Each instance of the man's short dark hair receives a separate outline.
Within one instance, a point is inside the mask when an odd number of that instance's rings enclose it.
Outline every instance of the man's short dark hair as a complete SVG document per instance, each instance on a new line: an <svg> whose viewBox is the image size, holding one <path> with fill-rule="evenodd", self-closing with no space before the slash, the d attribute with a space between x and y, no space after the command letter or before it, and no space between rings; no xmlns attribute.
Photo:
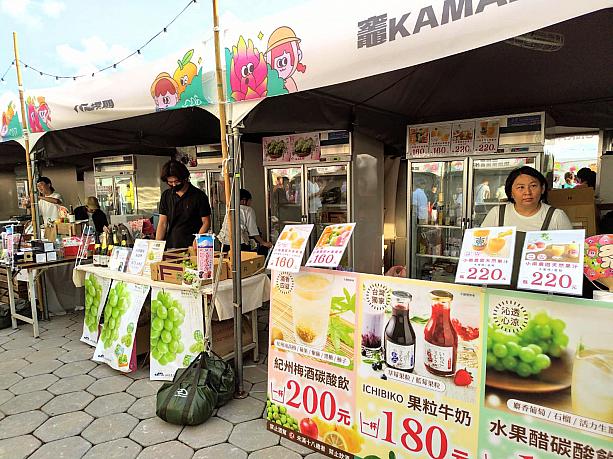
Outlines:
<svg viewBox="0 0 613 459"><path fill-rule="evenodd" d="M180 180L187 180L190 175L189 171L185 165L178 161L174 160L170 160L162 166L160 177L163 182L167 182L169 177L176 177Z"/></svg>
<svg viewBox="0 0 613 459"><path fill-rule="evenodd" d="M239 198L240 196L240 201L244 201L242 200L248 201L252 199L252 195L251 194L248 190L244 189L241 188L240 191Z"/></svg>
<svg viewBox="0 0 613 459"><path fill-rule="evenodd" d="M37 180L36 183L44 183L49 186L51 191L54 192L55 192L55 190L50 179L48 177L44 176L40 176Z"/></svg>

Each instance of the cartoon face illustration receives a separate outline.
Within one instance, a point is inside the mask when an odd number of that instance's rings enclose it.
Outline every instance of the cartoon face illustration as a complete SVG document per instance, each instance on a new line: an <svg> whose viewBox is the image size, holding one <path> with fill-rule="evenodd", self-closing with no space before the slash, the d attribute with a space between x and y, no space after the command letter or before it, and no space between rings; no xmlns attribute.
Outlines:
<svg viewBox="0 0 613 459"><path fill-rule="evenodd" d="M167 72L162 72L155 79L151 87L151 95L155 102L157 111L164 110L174 106L178 104L180 97L179 88L177 83Z"/></svg>
<svg viewBox="0 0 613 459"><path fill-rule="evenodd" d="M230 84L232 91L232 96L236 101L254 99L265 97L267 94L268 69L263 55L255 48L251 39L246 43L242 35L239 39L237 46L233 46L232 53L232 59L230 65Z"/></svg>
<svg viewBox="0 0 613 459"><path fill-rule="evenodd" d="M283 26L276 29L270 36L268 42L268 48L266 52L266 61L271 68L278 71L280 78L284 79L286 89L290 92L294 92L298 90L295 82L291 76L297 71L304 74L306 67L301 62L303 56L299 45L300 40L291 28Z"/></svg>
<svg viewBox="0 0 613 459"><path fill-rule="evenodd" d="M198 70L197 65L190 61L194 54L194 50L192 49L185 54L182 59L177 61L178 67L173 74L173 78L177 84L178 88L178 97L180 98L182 93L184 92L186 88L192 81L197 74Z"/></svg>
<svg viewBox="0 0 613 459"><path fill-rule="evenodd" d="M29 127L30 131L34 133L37 132L43 132L43 129L39 119L38 112L35 106L33 101L29 100L27 107Z"/></svg>
<svg viewBox="0 0 613 459"><path fill-rule="evenodd" d="M587 251L587 254L588 258L594 258L596 257L598 253L598 249L597 246L590 246Z"/></svg>

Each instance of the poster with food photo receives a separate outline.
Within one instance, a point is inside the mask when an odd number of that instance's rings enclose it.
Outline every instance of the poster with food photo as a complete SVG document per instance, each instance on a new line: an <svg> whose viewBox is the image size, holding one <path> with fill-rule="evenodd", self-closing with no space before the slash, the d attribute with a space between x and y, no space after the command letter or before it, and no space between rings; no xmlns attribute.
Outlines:
<svg viewBox="0 0 613 459"><path fill-rule="evenodd" d="M305 134L299 134L290 136L291 158L290 158L292 162L312 162L319 161L321 152L320 147L320 140L319 133L309 133Z"/></svg>
<svg viewBox="0 0 613 459"><path fill-rule="evenodd" d="M453 123L452 126L451 149L451 154L469 154L473 152L474 148L474 140L475 122L460 122L458 123Z"/></svg>
<svg viewBox="0 0 613 459"><path fill-rule="evenodd" d="M414 158L423 157L428 155L428 150L430 134L430 129L426 126L409 126L409 135L408 150L410 157Z"/></svg>
<svg viewBox="0 0 613 459"><path fill-rule="evenodd" d="M263 161L264 165L274 163L280 163L290 161L290 137L286 135L282 136L264 137L262 141L263 149Z"/></svg>
<svg viewBox="0 0 613 459"><path fill-rule="evenodd" d="M611 438L613 434L613 336L610 325L613 320L613 306L609 303L511 291L498 293L491 291L486 296L488 311L486 362L486 384L481 428L482 452L490 457L510 457L518 453L541 459L559 457L558 450L568 451L567 457L598 457L595 452L602 449L605 457L611 454ZM508 434L510 430L522 433L522 437L547 439L545 448L543 441L523 442ZM589 451L593 451L593 455L577 455L572 451Z"/></svg>
<svg viewBox="0 0 613 459"><path fill-rule="evenodd" d="M442 124L440 125L435 125L431 126L430 131L429 154L431 156L444 156L450 154L451 148L451 124Z"/></svg>

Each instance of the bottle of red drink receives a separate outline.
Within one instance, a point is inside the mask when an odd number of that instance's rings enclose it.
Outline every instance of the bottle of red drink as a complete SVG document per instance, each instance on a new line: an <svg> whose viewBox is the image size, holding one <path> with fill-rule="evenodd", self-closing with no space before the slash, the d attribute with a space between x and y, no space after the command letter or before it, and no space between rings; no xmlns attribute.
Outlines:
<svg viewBox="0 0 613 459"><path fill-rule="evenodd" d="M392 315L385 329L385 361L388 366L406 372L413 372L415 365L415 350L416 336L410 321L409 310L410 304L412 297L409 293L402 291L394 291L392 294Z"/></svg>
<svg viewBox="0 0 613 459"><path fill-rule="evenodd" d="M455 374L457 354L458 340L457 334L452 324L450 316L450 307L453 296L450 292L439 290L431 291L432 305L432 309L431 316L424 330L424 364L427 370L431 373L438 376L452 376Z"/></svg>

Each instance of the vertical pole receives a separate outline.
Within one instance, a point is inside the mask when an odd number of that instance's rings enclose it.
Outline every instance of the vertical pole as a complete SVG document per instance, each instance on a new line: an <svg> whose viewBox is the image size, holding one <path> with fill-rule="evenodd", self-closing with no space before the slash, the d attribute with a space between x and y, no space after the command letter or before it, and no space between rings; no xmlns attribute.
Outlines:
<svg viewBox="0 0 613 459"><path fill-rule="evenodd" d="M28 131L23 88L20 66L18 47L17 33L13 31L13 37L15 64L17 74L17 78L20 101L22 127L25 143L26 164L28 185L28 193L30 202L32 221L33 237L37 239L39 230L38 223L38 219L37 204L34 198L33 178L30 154L30 148L29 135Z"/></svg>
<svg viewBox="0 0 613 459"><path fill-rule="evenodd" d="M243 377L243 356L242 333L242 296L241 263L240 212L240 189L241 155L240 136L238 128L234 127L232 131L233 171L233 195L232 206L234 209L233 219L234 217L233 227L238 230L233 241L232 250L233 291L235 346L235 359L236 373L238 381L237 386L237 397L244 398L248 395L244 390Z"/></svg>

